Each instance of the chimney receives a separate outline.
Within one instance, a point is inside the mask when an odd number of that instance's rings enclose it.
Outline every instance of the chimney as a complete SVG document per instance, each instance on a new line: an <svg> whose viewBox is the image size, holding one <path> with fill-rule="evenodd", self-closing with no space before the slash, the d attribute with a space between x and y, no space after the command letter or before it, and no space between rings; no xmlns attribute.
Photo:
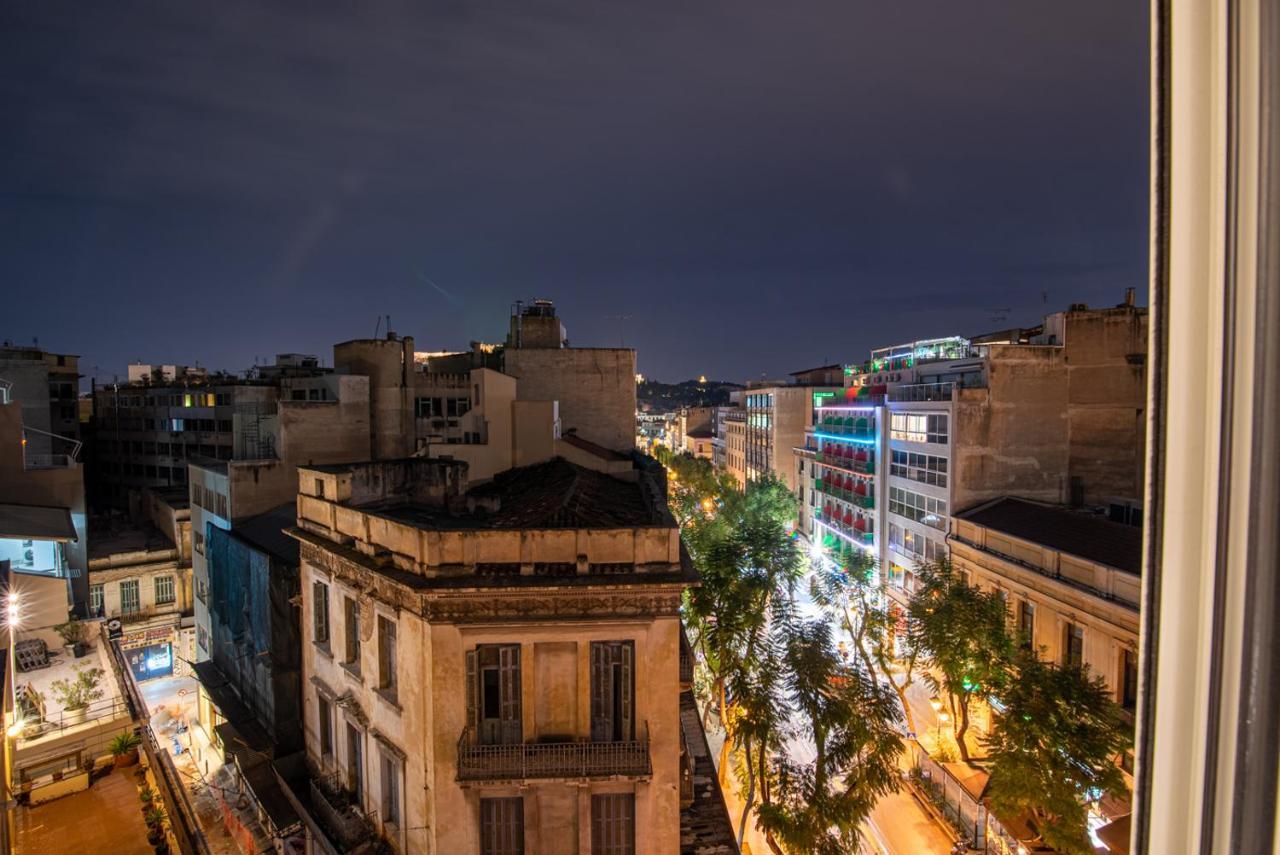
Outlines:
<svg viewBox="0 0 1280 855"><path fill-rule="evenodd" d="M1131 308L1135 306L1135 288L1130 287L1126 289L1125 296L1125 301L1124 305Z"/></svg>

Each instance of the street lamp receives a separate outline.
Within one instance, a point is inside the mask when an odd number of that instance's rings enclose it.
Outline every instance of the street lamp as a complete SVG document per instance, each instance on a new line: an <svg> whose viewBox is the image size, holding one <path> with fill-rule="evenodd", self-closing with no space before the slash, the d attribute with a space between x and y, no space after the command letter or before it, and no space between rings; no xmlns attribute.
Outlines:
<svg viewBox="0 0 1280 855"><path fill-rule="evenodd" d="M18 710L16 690L16 646L15 633L20 621L21 605L18 593L11 589L6 599L6 623L8 632L9 650L9 679L11 690L12 713L15 723L18 715Z"/></svg>

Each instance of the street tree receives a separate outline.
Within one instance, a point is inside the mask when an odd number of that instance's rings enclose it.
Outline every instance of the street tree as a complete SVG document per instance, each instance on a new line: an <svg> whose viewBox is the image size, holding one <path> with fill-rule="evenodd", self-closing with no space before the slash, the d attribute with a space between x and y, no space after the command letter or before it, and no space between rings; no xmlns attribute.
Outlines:
<svg viewBox="0 0 1280 855"><path fill-rule="evenodd" d="M773 852L837 854L856 850L860 828L879 799L899 786L897 759L902 749L898 728L902 724L897 701L891 691L882 685L861 661L846 662L832 645L829 624L824 620L808 622L795 619L785 634L781 676L793 717L790 734L765 757L760 757L758 778L764 782L757 819ZM794 743L812 746L813 760L797 760Z"/></svg>
<svg viewBox="0 0 1280 855"><path fill-rule="evenodd" d="M892 666L894 659L894 638L899 620L883 594L875 559L862 550L840 549L828 550L821 546L811 561L810 596L821 607L831 622L844 628L854 649L865 668L891 687L896 695L909 733L916 730L914 717L905 693L913 681L916 651L909 651L900 678Z"/></svg>
<svg viewBox="0 0 1280 855"><path fill-rule="evenodd" d="M998 697L1006 711L1000 725L985 742L988 752L990 778L987 792L996 811L1011 816L1029 812L1044 843L1061 852L1089 855L1094 852L1088 835L1086 802L1104 793L1122 795L1126 788L1116 761L1130 740L1121 713L1101 677L1090 675L1086 667L1064 666L1039 661L1032 651L1019 651L1011 667L1011 676Z"/></svg>
<svg viewBox="0 0 1280 855"><path fill-rule="evenodd" d="M970 726L971 705L975 700L986 699L1005 685L1017 642L1008 629L1006 603L998 593L983 591L971 585L945 559L918 567L920 583L908 606L908 641L922 663L928 667L925 678L936 691L948 695L955 737L962 760L968 762L970 758L966 737Z"/></svg>

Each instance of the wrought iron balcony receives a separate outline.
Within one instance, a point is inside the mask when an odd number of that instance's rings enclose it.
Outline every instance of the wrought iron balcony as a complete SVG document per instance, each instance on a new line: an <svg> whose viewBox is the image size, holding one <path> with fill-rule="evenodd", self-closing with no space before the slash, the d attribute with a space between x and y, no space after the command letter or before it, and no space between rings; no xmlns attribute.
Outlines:
<svg viewBox="0 0 1280 855"><path fill-rule="evenodd" d="M648 777L651 773L649 739L614 742L523 743L504 745L476 744L469 729L464 731L458 742L458 781L517 781L531 779L579 779L625 777Z"/></svg>

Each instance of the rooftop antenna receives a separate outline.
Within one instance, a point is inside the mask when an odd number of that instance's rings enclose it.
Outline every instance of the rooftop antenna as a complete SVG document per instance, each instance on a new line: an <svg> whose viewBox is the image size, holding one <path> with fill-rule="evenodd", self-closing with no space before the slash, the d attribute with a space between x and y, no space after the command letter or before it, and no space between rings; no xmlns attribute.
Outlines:
<svg viewBox="0 0 1280 855"><path fill-rule="evenodd" d="M623 314L621 315L615 315L605 316L605 320L615 320L620 322L619 338L620 342L620 347L625 347L624 334L622 324L632 319L633 316L629 314Z"/></svg>
<svg viewBox="0 0 1280 855"><path fill-rule="evenodd" d="M382 315L378 315L373 336L374 340L378 338L380 330L383 317Z"/></svg>

